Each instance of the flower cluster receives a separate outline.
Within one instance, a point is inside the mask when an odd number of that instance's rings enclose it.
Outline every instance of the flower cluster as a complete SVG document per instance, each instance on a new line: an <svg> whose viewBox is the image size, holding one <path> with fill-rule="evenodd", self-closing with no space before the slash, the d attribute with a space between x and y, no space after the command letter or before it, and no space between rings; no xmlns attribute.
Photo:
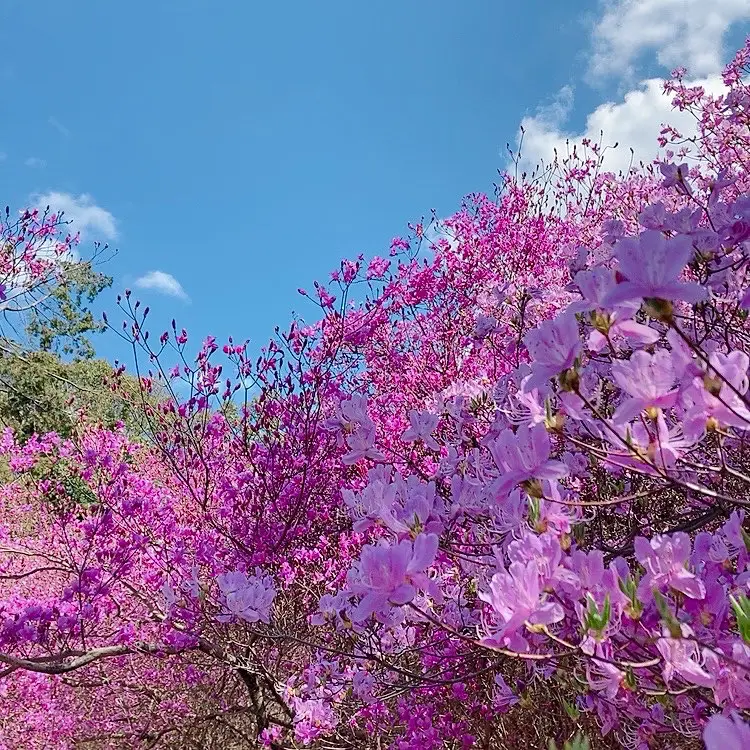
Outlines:
<svg viewBox="0 0 750 750"><path fill-rule="evenodd" d="M649 168L618 177L598 170L599 149L558 165L545 183L508 180L498 200L476 196L431 234L421 223L391 244L390 260L347 260L316 293L322 317L310 326L297 321L252 359L245 343L205 341L193 362L187 354L188 335L174 324L151 348L137 304L122 303L135 349L147 356L142 388L171 396L143 409L149 428L146 441L84 423L74 440L37 435L22 444L8 431L0 441L8 476L0 489L0 680L13 712L0 731L7 746L62 747L99 741L107 748L169 736L179 745L224 746L248 736L265 747L460 748L547 745L548 738L585 730L598 746L744 748L750 741L750 522L748 518L750 402L750 180L749 43L725 71L726 94L713 98L685 87L679 75L667 85L678 107L694 111L701 131L690 169L673 150ZM662 146L678 144L679 133L665 129Z"/></svg>

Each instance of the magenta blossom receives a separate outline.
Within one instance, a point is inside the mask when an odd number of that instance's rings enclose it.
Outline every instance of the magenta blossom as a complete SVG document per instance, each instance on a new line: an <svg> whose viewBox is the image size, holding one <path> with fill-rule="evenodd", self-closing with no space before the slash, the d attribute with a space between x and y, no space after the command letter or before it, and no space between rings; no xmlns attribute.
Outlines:
<svg viewBox="0 0 750 750"><path fill-rule="evenodd" d="M634 544L636 558L645 569L646 573L640 583L638 592L641 599L646 599L654 588L661 590L668 588L678 591L693 599L703 599L706 593L703 581L696 577L687 567L691 552L691 539L685 532L678 532L671 535L657 535L649 540L643 537L636 537Z"/></svg>
<svg viewBox="0 0 750 750"><path fill-rule="evenodd" d="M528 648L527 642L520 633L527 623L531 625L549 625L563 620L564 612L559 603L548 600L547 595L543 593L543 584L536 561L531 560L525 564L518 562L511 563L507 572L503 569L492 576L489 592L479 592L479 598L491 606L490 622L485 623L487 635L484 639L485 643L509 648L521 652Z"/></svg>
<svg viewBox="0 0 750 750"><path fill-rule="evenodd" d="M718 714L711 717L706 726L703 737L707 750L746 750L750 745L750 725L745 722L734 712L730 717Z"/></svg>
<svg viewBox="0 0 750 750"><path fill-rule="evenodd" d="M539 424L532 427L523 424L515 433L509 429L504 430L489 446L490 451L497 466L503 473L493 488L496 494L501 496L507 494L513 487L521 482L533 479L544 480L553 480L568 475L568 469L563 462L550 459L551 446L549 436L544 425Z"/></svg>
<svg viewBox="0 0 750 750"><path fill-rule="evenodd" d="M618 407L613 416L616 425L629 421L646 409L666 409L674 406L679 392L674 388L675 377L670 353L664 350L659 350L652 355L640 350L633 353L629 360L613 362L611 370L615 380L622 390L632 397Z"/></svg>
<svg viewBox="0 0 750 750"><path fill-rule="evenodd" d="M607 296L606 301L608 305L616 305L630 300L654 298L668 300L683 300L692 304L705 299L707 294L705 288L696 283L679 281L679 277L693 254L693 246L689 237L682 235L669 239L665 238L662 232L655 230L646 230L636 238L624 238L617 243L614 254L619 262L619 270L626 280L618 284Z"/></svg>
<svg viewBox="0 0 750 750"><path fill-rule="evenodd" d="M581 348L578 332L578 325L574 312L569 310L560 314L552 320L545 321L525 336L524 341L532 359L532 374L526 385L527 391L543 385L551 378L573 367Z"/></svg>
<svg viewBox="0 0 750 750"><path fill-rule="evenodd" d="M409 603L417 595L417 588L433 591L433 587L425 572L434 561L438 546L438 537L433 534L419 534L412 543L406 540L391 546L385 539L374 545L367 545L362 549L360 561L349 571L348 588L351 593L362 597L352 614L352 620L362 622L373 614L385 614L389 605L397 606Z"/></svg>

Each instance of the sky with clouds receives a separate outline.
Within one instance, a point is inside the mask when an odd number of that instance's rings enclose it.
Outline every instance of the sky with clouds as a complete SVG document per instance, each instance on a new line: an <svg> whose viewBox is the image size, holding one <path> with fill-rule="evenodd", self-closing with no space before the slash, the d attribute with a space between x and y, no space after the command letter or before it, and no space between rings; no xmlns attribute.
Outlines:
<svg viewBox="0 0 750 750"><path fill-rule="evenodd" d="M466 193L491 190L498 171L507 166L506 143L515 143L522 124L526 164L549 158L554 149L586 135L623 145L607 154L609 169L627 167L632 145L638 158L653 158L660 122L690 123L672 113L658 81L680 64L709 89L718 89L720 68L750 30L750 0L543 0L507 1L387 0L366 4L341 0L259 3L242 0L131 0L125 3L0 0L1 86L0 173L6 203L17 209L30 204L62 208L82 235L82 252L95 241L106 242L120 251L103 269L115 278L113 289L102 296L101 306L112 313L116 293L129 286L152 308L157 333L173 316L196 336L250 338L258 348L294 311L315 314L295 292L325 278L343 256L386 254L390 238L433 209L442 217L454 211ZM102 337L96 345L104 357L125 356L116 337Z"/></svg>

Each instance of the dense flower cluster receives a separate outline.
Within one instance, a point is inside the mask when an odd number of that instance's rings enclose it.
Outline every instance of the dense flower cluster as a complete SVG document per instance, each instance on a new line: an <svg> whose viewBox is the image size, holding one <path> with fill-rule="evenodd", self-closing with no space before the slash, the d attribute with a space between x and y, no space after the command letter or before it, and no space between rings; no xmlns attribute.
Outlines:
<svg viewBox="0 0 750 750"><path fill-rule="evenodd" d="M684 86L679 75L667 84L677 107L694 110L701 132L691 152L667 151L659 164L620 177L598 172L598 155L561 163L545 182L508 182L498 200L473 195L458 215L392 243L390 259L344 261L327 286L315 285L322 317L311 326L299 321L265 348L257 363L237 344L205 341L195 362L187 361L188 336L174 325L152 349L137 306L125 300L132 340L150 359L144 390L187 383L191 397L143 407L149 430L145 443L86 424L69 442L48 434L21 444L7 431L0 446L9 476L0 493L0 688L13 713L0 732L7 747L31 747L184 745L294 747L463 748L507 746L509 733L530 748L586 730L600 747L740 749L750 742L750 551L747 434L750 429L750 174L750 92L742 81L750 56L749 43L725 71L726 95L715 98ZM665 127L662 146L680 143L680 133ZM161 364L168 355L181 360L172 370Z"/></svg>

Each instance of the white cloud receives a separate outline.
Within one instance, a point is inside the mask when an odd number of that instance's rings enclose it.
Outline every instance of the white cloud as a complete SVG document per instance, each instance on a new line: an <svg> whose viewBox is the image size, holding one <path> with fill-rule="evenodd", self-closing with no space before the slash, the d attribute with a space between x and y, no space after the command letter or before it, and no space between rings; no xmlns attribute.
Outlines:
<svg viewBox="0 0 750 750"><path fill-rule="evenodd" d="M48 206L55 212L63 212L63 219L71 221L70 231L79 232L82 239L87 238L100 241L105 240L113 240L117 238L117 227L115 218L109 211L97 205L90 194L82 194L78 196L61 192L50 192L45 194L32 196L33 205L43 210Z"/></svg>
<svg viewBox="0 0 750 750"><path fill-rule="evenodd" d="M670 96L664 94L662 88L663 82L659 79L648 79L618 101L605 102L588 115L583 132L572 132L564 127L568 109L559 104L560 97L551 105L543 106L534 116L523 118L522 125L524 131L521 168L529 171L542 160L548 164L553 160L555 148L560 159L564 158L574 145L586 138L606 146L620 145L615 149L609 148L604 155L603 168L608 171L627 170L631 163L637 165L640 160L647 164L659 154L657 139L663 123L668 123L688 137L696 133L695 119L688 113L673 110ZM718 93L724 89L719 75L692 82L702 86L710 93ZM567 87L562 93L562 101L568 103L570 92Z"/></svg>
<svg viewBox="0 0 750 750"><path fill-rule="evenodd" d="M175 277L168 273L159 270L149 271L135 281L135 286L142 289L151 290L189 302L189 298L179 281Z"/></svg>
<svg viewBox="0 0 750 750"><path fill-rule="evenodd" d="M30 168L36 169L40 169L45 168L47 164L46 160L42 159L38 157L29 157L24 161L24 165Z"/></svg>
<svg viewBox="0 0 750 750"><path fill-rule="evenodd" d="M595 78L614 75L630 89L622 97L601 104L588 114L584 128L577 132L566 126L567 117L572 108L572 88L565 86L553 101L522 121L524 132L520 168L528 172L541 161L549 164L554 158L554 151L562 160L584 137L605 147L619 143L618 149L607 148L604 157L603 169L616 172L642 161L647 164L660 154L657 140L662 124L669 123L689 138L697 131L691 114L673 110L670 97L663 93L661 80L654 78L635 83L635 67L645 53L655 54L658 63L668 69L685 66L693 79L689 85L700 85L713 95L724 91L720 73L726 54L722 47L725 34L734 23L750 17L750 0L603 0L603 14L592 28L589 76Z"/></svg>
<svg viewBox="0 0 750 750"><path fill-rule="evenodd" d="M55 117L51 115L48 119L48 124L59 132L62 136L66 137L70 137L70 130Z"/></svg>
<svg viewBox="0 0 750 750"><path fill-rule="evenodd" d="M636 60L645 52L655 52L659 64L670 69L684 65L694 77L708 76L719 71L724 56L723 43L724 35L733 23L750 18L750 0L604 0L604 13L593 29L593 49L590 61L589 74L595 78L613 74L633 79Z"/></svg>

